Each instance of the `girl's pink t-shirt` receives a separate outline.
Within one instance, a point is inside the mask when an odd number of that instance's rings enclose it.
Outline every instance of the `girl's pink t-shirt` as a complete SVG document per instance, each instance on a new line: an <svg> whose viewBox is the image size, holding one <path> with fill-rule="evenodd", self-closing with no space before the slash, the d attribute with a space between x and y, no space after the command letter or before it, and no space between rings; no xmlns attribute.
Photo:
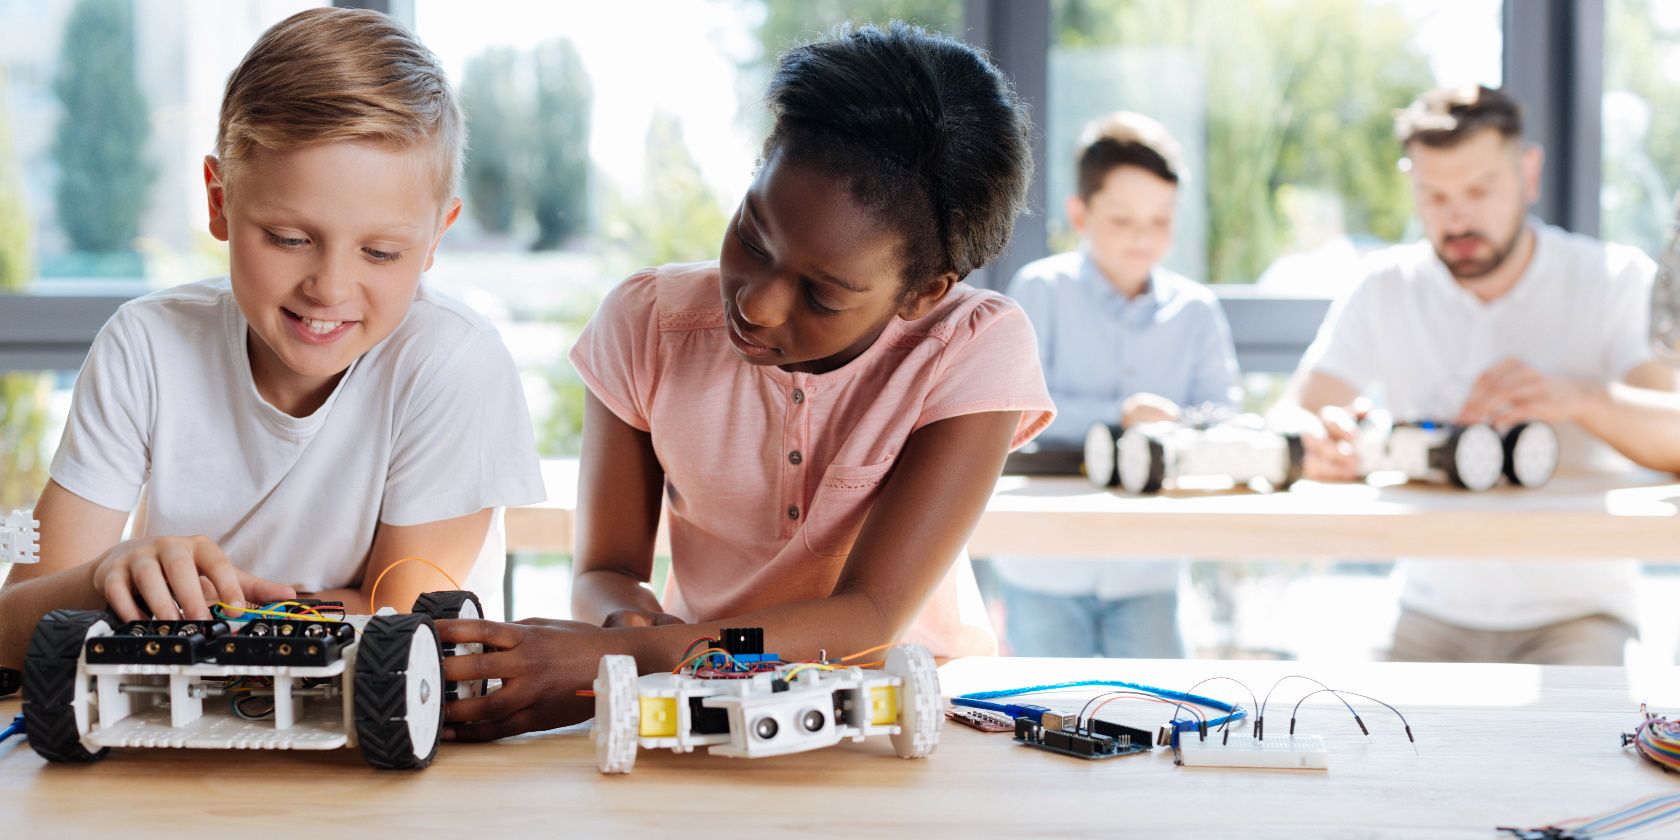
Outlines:
<svg viewBox="0 0 1680 840"><path fill-rule="evenodd" d="M614 288L581 334L569 357L592 393L622 421L649 434L664 472L673 568L662 603L667 611L691 621L709 621L796 600L829 596L851 549L910 434L932 422L972 413L1019 410L1021 418L1010 446L1022 446L1050 423L1054 412L1041 371L1032 327L1021 309L1005 296L959 283L928 315L912 322L894 318L872 346L846 366L823 374L796 373L748 363L736 354L726 334L718 266L712 262L648 268ZM939 656L988 654L997 650L964 555L929 598L905 640L925 644Z"/></svg>

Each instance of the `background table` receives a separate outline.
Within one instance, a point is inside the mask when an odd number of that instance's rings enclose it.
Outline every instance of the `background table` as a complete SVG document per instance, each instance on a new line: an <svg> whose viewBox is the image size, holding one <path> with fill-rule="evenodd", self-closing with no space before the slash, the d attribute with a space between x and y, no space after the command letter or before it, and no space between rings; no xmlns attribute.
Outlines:
<svg viewBox="0 0 1680 840"><path fill-rule="evenodd" d="M1303 707L1299 731L1322 735L1332 749L1329 771L1257 771L1175 767L1168 751L1091 763L1013 745L1009 736L947 725L936 753L926 761L897 760L884 739L774 759L740 760L643 750L629 776L598 776L587 726L487 744L445 744L432 768L418 772L374 771L352 750L317 753L126 750L90 766L48 766L17 738L0 746L0 822L7 837L214 835L477 835L746 837L787 834L818 837L1088 835L1149 831L1177 837L1492 837L1495 824L1533 825L1612 809L1643 796L1680 790L1680 780L1619 747L1619 733L1632 729L1640 700L1680 708L1680 668L1636 672L1615 668L1370 663L1331 665L1266 662L965 659L941 668L942 687L950 693L1079 678L1116 678L1181 689L1216 673L1244 679L1260 691L1286 672L1308 674L1392 702L1408 715L1419 741L1415 752L1388 711L1360 708L1373 734L1363 738L1339 704L1321 694ZM1310 686L1296 681L1279 689L1266 716L1270 735L1287 731L1289 706ZM1151 728L1165 719L1152 704L1114 705L1114 719ZM1205 692L1249 704L1241 690L1211 682ZM1075 709L1083 696L1067 695L1053 705ZM0 703L5 720L18 709L16 699Z"/></svg>
<svg viewBox="0 0 1680 840"><path fill-rule="evenodd" d="M1304 481L1285 494L1240 491L1182 492L1144 498L1097 490L1081 478L1004 476L999 482L968 546L973 557L1003 554L1114 557L1282 558L1423 557L1580 559L1631 556L1650 561L1680 561L1680 486L1671 475L1637 471L1624 473L1560 474L1544 487L1532 489L1502 487L1483 493L1419 484L1323 484ZM577 471L576 461L549 461L543 466L549 500L540 505L507 510L508 550L570 551L573 542Z"/></svg>

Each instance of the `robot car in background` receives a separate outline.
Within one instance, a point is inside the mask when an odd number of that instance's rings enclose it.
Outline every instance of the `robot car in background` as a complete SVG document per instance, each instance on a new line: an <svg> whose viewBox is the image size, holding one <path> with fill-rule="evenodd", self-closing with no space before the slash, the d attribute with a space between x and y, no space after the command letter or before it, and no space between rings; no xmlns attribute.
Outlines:
<svg viewBox="0 0 1680 840"><path fill-rule="evenodd" d="M1286 489L1301 477L1305 450L1298 435L1269 431L1257 417L1249 416L1201 427L1168 422L1143 424L1127 429L1097 423L1088 430L1085 447L1086 476L1098 487L1119 486L1131 493L1154 493L1187 477L1227 477L1240 487L1260 479L1275 489ZM1554 428L1541 422L1516 425L1502 435L1486 424L1459 425L1429 422L1388 423L1380 417L1362 422L1356 445L1362 476L1380 472L1400 472L1410 480L1449 484L1479 492L1494 487L1502 476L1517 486L1534 487L1546 483L1555 471L1560 453Z"/></svg>

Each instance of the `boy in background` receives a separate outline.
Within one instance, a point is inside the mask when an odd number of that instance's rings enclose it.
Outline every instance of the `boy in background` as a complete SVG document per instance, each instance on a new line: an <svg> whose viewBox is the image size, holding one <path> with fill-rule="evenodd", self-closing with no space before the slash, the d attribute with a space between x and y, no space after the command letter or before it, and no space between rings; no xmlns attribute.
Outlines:
<svg viewBox="0 0 1680 840"><path fill-rule="evenodd" d="M1094 422L1132 424L1179 419L1187 408L1236 409L1241 397L1233 342L1219 302L1209 289L1160 266L1172 245L1179 182L1183 174L1180 148L1162 125L1139 114L1120 111L1088 126L1077 159L1077 195L1067 198L1067 215L1082 239L1081 248L1024 266L1008 288L1034 324L1047 385L1058 412L1041 439L1048 443L1078 444ZM1028 656L1107 656L1165 658L1185 655L1176 617L1181 560L1111 562L1052 558L994 558L1006 610L1006 637L1014 654Z"/></svg>

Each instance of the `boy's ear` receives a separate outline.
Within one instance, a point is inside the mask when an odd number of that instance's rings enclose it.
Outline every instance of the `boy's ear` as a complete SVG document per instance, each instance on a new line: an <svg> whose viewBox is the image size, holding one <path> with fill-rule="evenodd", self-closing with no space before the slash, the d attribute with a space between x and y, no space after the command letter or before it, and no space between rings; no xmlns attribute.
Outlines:
<svg viewBox="0 0 1680 840"><path fill-rule="evenodd" d="M213 155L207 155L204 160L203 171L207 195L207 202L209 213L209 232L218 240L226 242L229 238L228 224L225 212L225 188L219 170L219 160Z"/></svg>
<svg viewBox="0 0 1680 840"><path fill-rule="evenodd" d="M960 279L955 272L946 272L934 280L924 285L901 305L898 314L904 320L913 321L923 317L940 301L945 297Z"/></svg>
<svg viewBox="0 0 1680 840"><path fill-rule="evenodd" d="M1078 194L1067 197L1065 208L1070 224L1076 233L1083 236L1085 232L1087 208L1086 202Z"/></svg>
<svg viewBox="0 0 1680 840"><path fill-rule="evenodd" d="M457 196L452 197L450 207L444 215L440 226L435 237L428 250L422 272L430 271L433 265L436 251L444 235L458 219L463 207L462 199Z"/></svg>

